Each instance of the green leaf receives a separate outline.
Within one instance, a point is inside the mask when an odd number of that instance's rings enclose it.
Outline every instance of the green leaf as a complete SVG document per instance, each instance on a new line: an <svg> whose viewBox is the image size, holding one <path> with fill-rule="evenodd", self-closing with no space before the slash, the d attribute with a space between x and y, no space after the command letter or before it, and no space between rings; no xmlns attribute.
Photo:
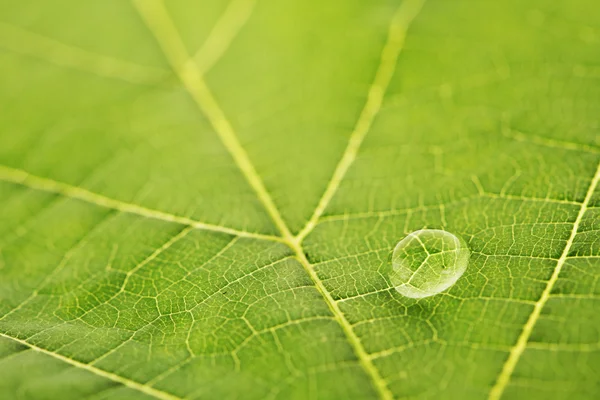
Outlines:
<svg viewBox="0 0 600 400"><path fill-rule="evenodd" d="M34 1L0 2L0 65L3 77L0 104L0 397L10 399L143 399L436 398L497 399L598 398L600 366L600 122L600 9L593 0L552 1L380 0L373 1L175 0ZM423 299L407 299L395 290L388 275L390 252L406 234L422 228L443 229L464 239L472 253L466 273L448 291Z"/></svg>

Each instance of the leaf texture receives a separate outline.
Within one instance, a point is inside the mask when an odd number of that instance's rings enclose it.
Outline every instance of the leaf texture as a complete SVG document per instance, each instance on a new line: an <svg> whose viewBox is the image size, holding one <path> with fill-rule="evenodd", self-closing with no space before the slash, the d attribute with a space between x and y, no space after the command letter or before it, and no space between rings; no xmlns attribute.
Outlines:
<svg viewBox="0 0 600 400"><path fill-rule="evenodd" d="M4 76L0 101L0 398L21 399L276 399L465 398L469 399L598 398L600 367L600 237L599 12L593 1L546 2L440 0L314 1L241 0L196 2L185 0L96 1L0 1L0 65ZM421 300L403 298L389 281L389 253L406 234L421 228L444 229L464 238L472 252L470 264L462 278L445 293Z"/></svg>

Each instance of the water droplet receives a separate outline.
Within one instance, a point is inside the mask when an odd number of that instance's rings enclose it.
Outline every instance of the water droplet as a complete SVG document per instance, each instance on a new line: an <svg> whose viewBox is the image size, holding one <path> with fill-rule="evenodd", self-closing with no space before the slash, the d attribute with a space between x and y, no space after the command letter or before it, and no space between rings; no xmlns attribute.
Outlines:
<svg viewBox="0 0 600 400"><path fill-rule="evenodd" d="M397 291L406 297L415 298L422 298L435 295L449 288L462 276L469 262L470 252L465 241L453 234L442 230L428 229L423 229L411 233L399 242L394 249L392 256L392 271L389 278Z"/></svg>

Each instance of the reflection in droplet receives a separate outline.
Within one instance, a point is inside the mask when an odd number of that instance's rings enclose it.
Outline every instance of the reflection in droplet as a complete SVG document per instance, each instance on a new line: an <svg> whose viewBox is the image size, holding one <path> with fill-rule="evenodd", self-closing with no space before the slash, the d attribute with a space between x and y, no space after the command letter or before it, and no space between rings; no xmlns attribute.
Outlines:
<svg viewBox="0 0 600 400"><path fill-rule="evenodd" d="M431 229L424 229L410 233L396 245L392 255L392 271L389 278L397 291L406 297L415 298L422 298L435 295L449 288L462 276L469 262L470 252L464 240L446 231Z"/></svg>

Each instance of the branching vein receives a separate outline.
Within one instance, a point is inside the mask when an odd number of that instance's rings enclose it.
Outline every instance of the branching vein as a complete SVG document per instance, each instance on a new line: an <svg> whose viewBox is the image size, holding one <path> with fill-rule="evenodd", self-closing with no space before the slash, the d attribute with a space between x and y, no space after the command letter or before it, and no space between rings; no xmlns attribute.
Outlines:
<svg viewBox="0 0 600 400"><path fill-rule="evenodd" d="M163 400L180 400L180 398L171 394L131 380L95 367L72 359L37 346L20 339L1 333L0 336L20 343L32 349L33 350L52 357L74 366L90 372L94 374L124 385L133 389L144 393L152 397Z"/></svg>
<svg viewBox="0 0 600 400"><path fill-rule="evenodd" d="M355 160L362 143L380 110L383 99L395 70L398 57L403 47L407 31L412 21L420 11L425 0L408 0L403 2L395 14L389 29L388 38L382 52L379 66L376 72L374 80L369 89L365 105L350 136L349 142L342 157L338 163L330 181L310 219L298 235L301 240L309 234L315 226L336 192L348 170Z"/></svg>
<svg viewBox="0 0 600 400"><path fill-rule="evenodd" d="M211 92L207 86L201 73L195 61L191 59L164 5L161 0L133 0L140 14L150 29L154 34L165 55L182 82L200 109L206 116L237 165L256 194L277 227L284 237L289 236L289 230L271 197L258 174L245 150L242 146L233 128Z"/></svg>
<svg viewBox="0 0 600 400"><path fill-rule="evenodd" d="M501 398L508 384L520 358L527 346L529 339L543 308L549 299L552 290L559 277L562 268L566 261L578 231L581 222L587 210L600 179L600 163L591 181L584 200L580 208L572 229L570 236L551 276L546 285L546 286L539 299L535 304L533 310L509 355L495 384L491 390L489 396L489 400L497 400Z"/></svg>
<svg viewBox="0 0 600 400"><path fill-rule="evenodd" d="M294 250L298 259L323 297L341 327L361 364L381 398L389 399L393 397L352 327L331 295L307 259L301 244L302 238L311 231L320 215L335 192L346 172L354 160L362 142L380 108L383 97L394 71L398 55L403 45L407 27L423 5L423 0L410 0L403 3L394 16L389 31L388 40L384 47L374 83L369 91L366 104L351 138L347 149L322 200L306 228L298 237L293 236L238 138L236 133L208 87L195 60L191 59L161 0L133 0L140 14L156 37L167 58L197 104L199 108L207 117L218 135L280 232L284 241Z"/></svg>
<svg viewBox="0 0 600 400"><path fill-rule="evenodd" d="M22 185L33 189L60 194L67 197L87 202L102 207L164 221L177 223L190 226L196 229L204 230L228 234L243 237L247 237L280 242L283 240L276 236L267 235L239 230L227 227L209 224L198 221L185 217L179 216L110 198L87 190L82 188L54 180L33 175L25 171L5 166L0 165L0 181L10 182Z"/></svg>
<svg viewBox="0 0 600 400"><path fill-rule="evenodd" d="M244 26L251 15L256 4L256 0L232 0L223 14L216 23L203 45L193 57L201 73L205 73L212 68L217 61L221 58L241 29Z"/></svg>

